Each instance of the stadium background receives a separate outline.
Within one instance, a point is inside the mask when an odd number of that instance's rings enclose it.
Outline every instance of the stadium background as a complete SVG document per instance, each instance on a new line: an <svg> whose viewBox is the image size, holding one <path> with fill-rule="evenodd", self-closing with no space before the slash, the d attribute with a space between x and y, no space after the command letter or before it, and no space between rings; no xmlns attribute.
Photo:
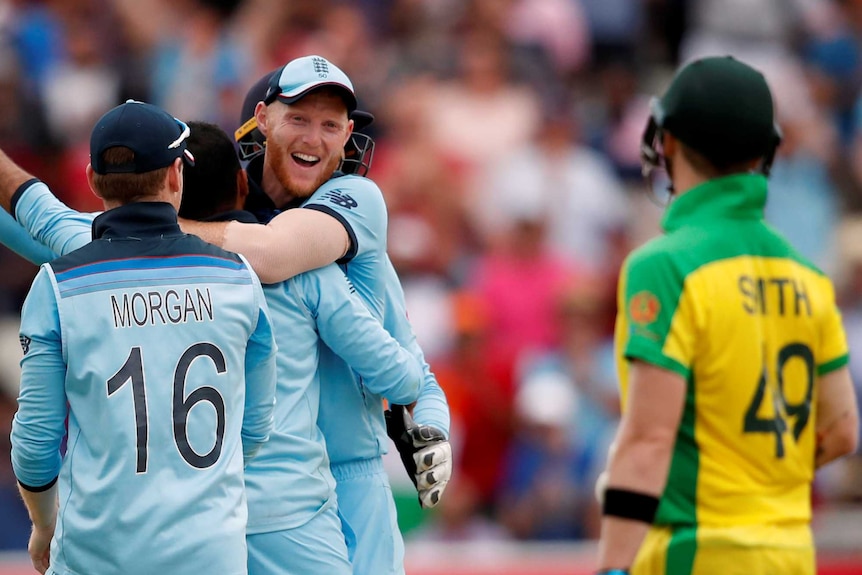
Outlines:
<svg viewBox="0 0 862 575"><path fill-rule="evenodd" d="M677 64L702 54L734 54L763 70L772 86L785 139L773 172L767 218L838 282L856 383L862 380L862 0L5 0L0 1L0 147L27 169L43 178L64 201L81 210L101 209L83 177L90 127L104 111L130 97L157 103L181 119L212 121L233 133L245 88L262 74L299 55L318 53L340 65L354 81L362 107L374 113L377 148L371 175L383 188L390 210L389 247L406 289L410 319L452 406L456 471L440 509L422 513L397 458L388 459L407 543L409 575L457 574L590 573L598 515L591 491L618 416L611 343L616 271L626 253L656 233L661 208L650 202L639 173L638 142L651 94L661 92ZM10 467L8 435L17 393L17 312L36 269L0 246L0 571L0 575L28 573L25 550L28 526ZM862 458L856 456L820 472L815 485L815 529L823 574L862 573Z"/></svg>

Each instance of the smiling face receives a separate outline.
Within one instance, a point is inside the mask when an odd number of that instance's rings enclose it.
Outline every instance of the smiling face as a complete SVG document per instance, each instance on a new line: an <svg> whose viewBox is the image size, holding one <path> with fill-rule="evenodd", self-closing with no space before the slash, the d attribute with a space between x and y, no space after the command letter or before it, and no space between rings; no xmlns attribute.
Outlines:
<svg viewBox="0 0 862 575"><path fill-rule="evenodd" d="M258 125L267 139L264 163L264 188L277 207L282 207L292 199L308 197L329 178L338 167L342 157L344 146L352 132L353 122L349 120L346 106L338 93L325 88L308 94L295 103L287 104L277 100L268 106L259 103L257 111Z"/></svg>

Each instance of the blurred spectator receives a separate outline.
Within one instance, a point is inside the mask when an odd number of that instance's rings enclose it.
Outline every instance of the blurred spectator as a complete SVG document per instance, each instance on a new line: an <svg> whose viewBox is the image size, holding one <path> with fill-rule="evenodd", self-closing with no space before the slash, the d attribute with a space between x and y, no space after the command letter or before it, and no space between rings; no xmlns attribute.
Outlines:
<svg viewBox="0 0 862 575"><path fill-rule="evenodd" d="M596 273L605 273L609 253L608 244L613 233L626 227L628 220L628 199L606 158L597 152L579 143L579 129L572 109L565 103L545 106L540 128L531 142L495 159L482 179L471 215L479 221L491 249L501 249L502 242L517 243L525 239L518 230L527 221L543 222L545 235L542 249L563 258L574 267L585 267Z"/></svg>
<svg viewBox="0 0 862 575"><path fill-rule="evenodd" d="M806 11L812 5L806 0L777 1L773 0L690 0L687 9L689 21L683 41L680 58L684 61L704 56L720 54L733 54L747 62L752 62L767 58L783 59L789 55L792 42L798 32L802 29Z"/></svg>
<svg viewBox="0 0 862 575"><path fill-rule="evenodd" d="M537 127L539 119L539 103L537 95L527 87L513 83L510 75L509 64L510 46L501 35L485 30L466 32L458 52L457 77L432 88L427 101L430 105L423 113L432 119L429 134L432 142L442 150L462 161L468 170L470 190L474 187L474 179L494 162L507 157L511 151L527 143Z"/></svg>
<svg viewBox="0 0 862 575"><path fill-rule="evenodd" d="M506 35L514 46L538 55L531 61L538 64L537 60L547 62L548 66L534 66L543 72L541 76L524 71L538 90L546 90L555 88L552 78L567 79L585 67L589 61L591 33L585 12L581 5L581 0L516 0L508 11L504 27Z"/></svg>
<svg viewBox="0 0 862 575"><path fill-rule="evenodd" d="M250 56L232 30L232 16L241 0L137 0L113 0L118 14L122 19L138 50L149 57L151 63L149 93L149 101L167 110L177 117L215 123L232 131L237 125L238 114L247 87L260 76L248 73L247 66ZM148 14L148 18L139 18L144 9Z"/></svg>
<svg viewBox="0 0 862 575"><path fill-rule="evenodd" d="M806 65L815 102L828 113L836 128L842 145L850 144L855 131L854 106L862 78L862 60L858 38L859 29L851 16L850 3L834 2L820 2L808 15L809 36L802 42L801 55Z"/></svg>
<svg viewBox="0 0 862 575"><path fill-rule="evenodd" d="M57 192L65 202L76 209L84 211L101 211L104 205L90 190L84 168L89 161L89 137L92 125L107 110L118 104L121 98L121 76L107 55L111 53L103 35L93 34L93 11L87 9L70 14L65 21L64 57L56 61L49 69L51 81L44 83L43 98L48 126L55 140L65 147L58 163L58 180L61 184Z"/></svg>
<svg viewBox="0 0 862 575"><path fill-rule="evenodd" d="M516 395L516 411L519 425L512 443L507 453L506 464L496 510L500 520L516 538L540 540L579 539L586 537L587 510L594 502L591 475L591 452L583 438L573 441L570 429L579 410L580 397L571 381L561 374L548 372L534 375L522 382Z"/></svg>
<svg viewBox="0 0 862 575"><path fill-rule="evenodd" d="M552 348L560 342L559 326L556 320L555 301L563 287L577 275L584 273L582 269L559 257L547 247L547 215L537 209L527 209L514 214L499 243L480 256L475 263L473 276L466 285L488 304L488 339L489 353L514 366L522 353Z"/></svg>
<svg viewBox="0 0 862 575"><path fill-rule="evenodd" d="M828 272L835 272L834 245L834 231L837 226L839 215L838 193L831 179L830 171L835 162L838 151L836 131L826 116L816 106L811 97L808 83L800 67L786 60L782 66L772 66L765 73L775 94L777 117L783 136L770 177L770 197L781 201L768 201L765 212L765 218L786 236L803 255Z"/></svg>
<svg viewBox="0 0 862 575"><path fill-rule="evenodd" d="M403 281L415 276L435 275L457 281L459 261L470 248L469 230L465 205L465 180L463 166L457 157L446 154L427 137L436 115L428 115L430 93L434 90L434 79L419 77L407 81L392 91L377 120L386 127L384 135L377 140L372 175L385 194L390 215L388 248L390 256Z"/></svg>
<svg viewBox="0 0 862 575"><path fill-rule="evenodd" d="M581 0L588 19L590 29L593 36L592 55L596 65L600 67L617 63L632 64L638 59L638 54L645 38L646 3L640 0Z"/></svg>
<svg viewBox="0 0 862 575"><path fill-rule="evenodd" d="M492 326L488 323L487 310L490 304L471 293L459 292L454 295L452 308L455 337L452 351L448 356L435 362L433 368L440 384L446 393L452 417L452 439L456 461L454 476L474 487L478 500L474 503L480 510L489 511L492 507L501 475L504 453L508 448L512 435L513 387L512 372L508 359L489 353L488 340Z"/></svg>

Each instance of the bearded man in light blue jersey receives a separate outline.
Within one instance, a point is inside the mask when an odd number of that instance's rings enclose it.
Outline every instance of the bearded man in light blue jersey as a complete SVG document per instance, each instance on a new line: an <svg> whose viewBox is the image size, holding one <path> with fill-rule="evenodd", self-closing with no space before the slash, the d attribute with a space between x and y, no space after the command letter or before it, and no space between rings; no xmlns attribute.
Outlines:
<svg viewBox="0 0 862 575"><path fill-rule="evenodd" d="M381 395L368 392L347 364L324 349L320 369L323 386L319 421L330 453L345 530L355 532L356 542L352 548L355 574L403 574L404 549L388 479L381 463L388 446L387 423L411 478L417 486L422 507L436 506L451 475L451 449L446 439L449 423L447 400L424 358L407 318L402 287L386 252L387 210L381 191L372 180L348 172L369 167L367 157L347 158L335 172L344 153L329 133L331 122L350 114L351 124L359 125L355 98L350 78L325 58L310 56L293 60L260 81L247 95L242 127L236 134L241 150L253 150L245 156L253 184L246 204L264 221L271 219L266 227L232 223L220 227L183 221L189 230L209 240L248 252L268 281L278 281L309 267L337 260L367 305L393 337L414 352L425 368L425 381L411 419L409 411L397 405L385 423ZM369 149L352 134L348 151ZM264 153L254 158L255 149Z"/></svg>
<svg viewBox="0 0 862 575"><path fill-rule="evenodd" d="M263 290L244 259L180 232L176 211L180 203L188 127L157 107L130 100L105 114L92 130L88 181L107 209L92 223L93 242L40 268L22 309L20 339L23 350L20 396L11 434L13 467L34 526L28 550L38 572L60 575L95 573L107 575L168 573L244 575L247 571L245 532L247 513L242 467L256 454L271 432L275 385L275 344Z"/></svg>

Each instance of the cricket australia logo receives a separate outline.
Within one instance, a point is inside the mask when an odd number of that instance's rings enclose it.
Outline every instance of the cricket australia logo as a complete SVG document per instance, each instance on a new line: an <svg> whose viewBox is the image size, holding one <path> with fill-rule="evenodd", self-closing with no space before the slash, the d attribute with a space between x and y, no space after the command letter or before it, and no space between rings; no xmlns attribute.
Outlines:
<svg viewBox="0 0 862 575"><path fill-rule="evenodd" d="M328 200L334 204L347 209L351 209L357 207L359 203L349 195L338 190L333 190L324 194L323 198Z"/></svg>
<svg viewBox="0 0 862 575"><path fill-rule="evenodd" d="M32 341L30 337L21 335L19 339L20 344L25 355L29 352L31 341Z"/></svg>
<svg viewBox="0 0 862 575"><path fill-rule="evenodd" d="M328 63L325 59L317 57L312 58L312 62L314 70L320 78L326 78L329 73Z"/></svg>

